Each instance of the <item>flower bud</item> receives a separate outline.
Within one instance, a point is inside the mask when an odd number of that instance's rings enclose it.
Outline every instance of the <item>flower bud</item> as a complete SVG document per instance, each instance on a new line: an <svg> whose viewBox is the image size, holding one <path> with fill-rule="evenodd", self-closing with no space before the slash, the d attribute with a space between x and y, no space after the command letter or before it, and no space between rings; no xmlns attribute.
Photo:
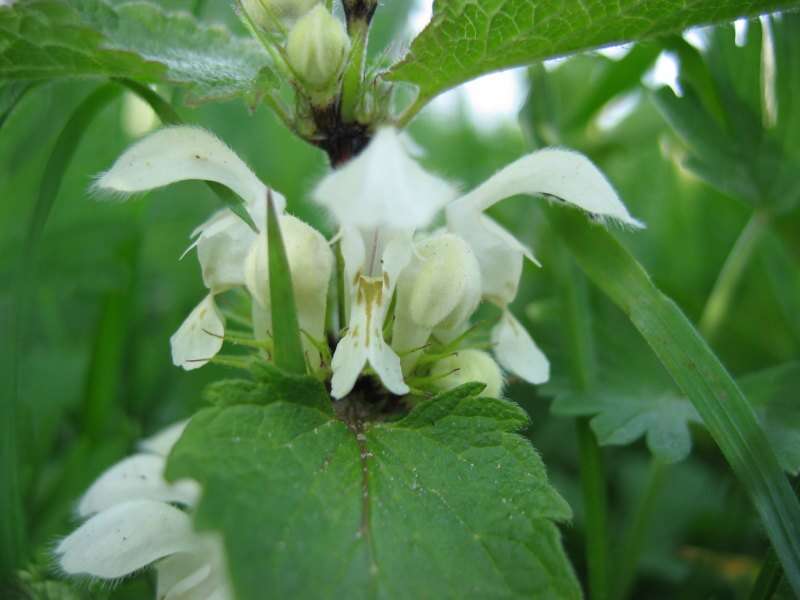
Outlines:
<svg viewBox="0 0 800 600"><path fill-rule="evenodd" d="M298 20L289 33L287 43L287 54L289 64L310 90L317 92L324 91L333 85L342 73L350 47L350 41L342 23L328 12L323 5L319 4Z"/></svg>
<svg viewBox="0 0 800 600"><path fill-rule="evenodd" d="M246 12L248 17L254 25L268 31L277 29L274 23L276 19L290 25L313 8L320 0L241 0L242 9Z"/></svg>
<svg viewBox="0 0 800 600"><path fill-rule="evenodd" d="M435 363L431 371L431 376L435 378L434 386L441 390L445 391L469 382L479 382L487 385L482 395L493 397L500 397L504 383L501 369L489 354L478 350L469 349L458 352Z"/></svg>
<svg viewBox="0 0 800 600"><path fill-rule="evenodd" d="M392 346L401 353L418 348L425 344L433 330L445 332L460 330L478 306L481 295L480 266L468 244L461 238L445 232L416 244L416 255L411 265L404 270L398 282L398 294ZM406 356L404 367L409 368L414 365L416 352Z"/></svg>
<svg viewBox="0 0 800 600"><path fill-rule="evenodd" d="M321 340L324 335L328 286L334 262L334 257L326 239L316 230L292 215L283 215L279 219L292 281L294 296L300 327L316 340ZM254 323L257 327L257 335L270 334L272 328L270 308L269 273L267 255L267 239L265 233L261 233L252 244L245 262L245 278L247 288L253 298L254 308ZM303 343L309 363L314 369L319 363L319 353L307 337L303 335Z"/></svg>

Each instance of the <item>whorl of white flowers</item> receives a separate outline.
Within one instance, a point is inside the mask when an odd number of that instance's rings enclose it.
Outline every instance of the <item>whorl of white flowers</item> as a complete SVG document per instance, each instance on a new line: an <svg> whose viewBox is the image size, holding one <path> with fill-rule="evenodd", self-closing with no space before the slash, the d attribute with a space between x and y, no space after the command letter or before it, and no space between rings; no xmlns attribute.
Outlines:
<svg viewBox="0 0 800 600"><path fill-rule="evenodd" d="M183 421L142 442L139 453L129 457L111 467L95 481L79 502L77 516L87 519L79 528L59 543L56 550L59 566L65 573L115 580L154 564L157 574L157 598L165 600L232 600L221 544L216 538L197 534L192 529L191 514L199 495L199 487L191 479L170 484L163 479L166 457L186 426Z"/></svg>
<svg viewBox="0 0 800 600"><path fill-rule="evenodd" d="M309 370L322 377L332 370L331 389L334 399L346 397L367 367L391 393L402 395L411 391L407 379L416 377L421 364L426 376L443 371L420 359L432 342L455 352L481 299L498 306L501 315L488 336L494 357L505 370L535 385L549 379L549 364L524 327L508 309L516 295L525 257L536 262L529 250L484 213L504 198L521 194L556 197L595 216L638 227L605 178L586 157L563 149L547 149L522 157L459 199L452 185L424 170L410 155L397 131L384 127L361 154L320 181L312 195L335 219L342 258L346 319L340 339L338 331L325 331L328 293L335 261L329 244L321 234L294 217L284 214L285 200L278 192L271 193L279 213ZM247 289L251 298L254 339L268 341L271 336L271 313L264 227L268 189L230 149L205 130L191 127L172 127L154 133L127 150L97 182L98 188L116 193L133 193L187 179L213 180L227 186L244 199L247 212L262 232L258 234L227 208L218 212L193 232L203 280L209 292L171 338L173 361L186 369L199 368L220 351L225 337L225 319L215 297L232 288ZM331 364L325 364L326 333L335 340ZM428 231L443 208L447 222L444 230ZM494 373L481 379L492 389L499 387ZM476 373L490 370L463 368Z"/></svg>

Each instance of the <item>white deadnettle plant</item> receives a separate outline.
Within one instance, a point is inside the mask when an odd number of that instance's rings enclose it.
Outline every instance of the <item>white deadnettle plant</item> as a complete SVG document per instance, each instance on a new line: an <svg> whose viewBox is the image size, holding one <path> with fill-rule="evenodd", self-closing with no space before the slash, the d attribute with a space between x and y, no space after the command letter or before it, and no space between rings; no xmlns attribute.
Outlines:
<svg viewBox="0 0 800 600"><path fill-rule="evenodd" d="M425 171L412 157L397 130L381 128L361 155L319 181L313 197L335 217L343 261L344 307L349 314L343 333L329 332L336 343L330 366L325 353L327 300L335 262L329 243L319 232L285 212L285 198L267 188L225 144L202 128L171 126L134 143L96 183L97 189L128 195L188 179L212 181L227 186L244 200L244 207L259 231L255 231L228 208L219 211L192 233L205 286L210 290L170 339L174 364L190 370L206 364L221 350L225 337L225 317L217 305L217 296L233 287L246 290L250 296L254 347L269 349L273 323L266 235L267 202L274 202L284 242L309 372L324 380L331 374L331 395L338 400L349 395L361 375L376 375L388 391L399 396L411 392L407 381L426 383L431 390L445 390L470 381L484 382L488 396L501 396L504 380L500 366L530 383L543 383L549 376L549 362L508 308L516 295L525 257L536 262L528 249L483 213L497 202L518 194L554 196L594 215L638 227L605 178L585 157L565 150L544 150L521 158L460 199L453 185ZM103 474L82 499L78 513L90 519L56 548L64 571L114 579L155 563L159 578L159 598L194 600L229 598L221 549L214 541L193 533L189 515L175 505L191 510L200 491L193 482L166 483L162 476L165 458L182 429L182 425L144 444L142 453L126 459ZM464 335L481 300L496 304L503 313L490 335L494 357L465 343ZM444 209L447 226L431 231L434 218ZM432 339L435 349L425 356Z"/></svg>
<svg viewBox="0 0 800 600"><path fill-rule="evenodd" d="M74 532L60 542L56 549L59 565L66 573L115 580L154 564L157 575L157 598L164 600L227 600L233 598L228 581L221 544L216 538L195 533L192 528L190 513L200 495L196 482L185 480L170 484L163 479L166 457L186 426L186 422L181 422L140 443L140 453L129 457L111 467L96 480L79 502L77 512L80 517L88 519Z"/></svg>

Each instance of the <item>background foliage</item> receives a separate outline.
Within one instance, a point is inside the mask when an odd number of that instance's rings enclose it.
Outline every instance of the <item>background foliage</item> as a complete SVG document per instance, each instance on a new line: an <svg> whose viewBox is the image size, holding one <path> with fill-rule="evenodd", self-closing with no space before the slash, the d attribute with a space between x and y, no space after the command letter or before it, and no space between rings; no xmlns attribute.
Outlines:
<svg viewBox="0 0 800 600"><path fill-rule="evenodd" d="M761 232L721 318L707 330L715 351L755 404L786 471L800 470L797 448L800 339L800 224L791 172L798 156L797 126L782 123L783 136L763 136L760 96L752 91L761 33L754 22L743 47L736 47L731 27L714 30L709 72L697 68L699 55L679 39L667 38L634 47L619 61L597 53L579 55L554 68L532 67L527 74L531 93L518 122L491 128L477 127L462 106L446 117L423 111L410 130L425 152L425 164L470 188L525 151L544 144L565 144L587 153L605 171L634 215L649 224L645 232L614 232L693 322L704 323L707 301L732 249L753 215L753 206L768 207L770 227ZM4 343L0 348L3 366L20 361L22 409L20 438L29 551L35 559L26 576L39 598L47 585L65 598L74 593L47 582L51 542L71 529L74 500L104 468L131 451L135 440L204 406L201 388L226 374L219 366L186 373L171 366L168 339L203 292L197 264L191 257L179 262L190 232L217 204L209 189L188 182L125 204L98 202L86 192L93 174L102 171L137 136L134 98L124 92L88 126L58 195L34 259L36 274L29 310L32 317L19 358ZM508 394L529 412L532 422L526 433L542 455L552 482L575 511L574 525L563 529L568 553L583 581L587 577L583 548L586 523L578 474L578 440L573 417L587 418L601 445L609 482L610 537L622 571L631 570L620 585L635 598L745 598L767 548L760 525L743 491L687 401L618 308L582 280L539 205L520 198L500 205L493 215L533 248L545 268L528 267L518 303L539 343L553 359L554 381L540 389L513 383ZM17 264L47 159L64 124L94 83L60 82L34 87L2 124L0 141L0 269L0 329L9 331ZM186 120L203 124L235 148L264 180L287 196L290 211L325 231L330 226L306 199L308 190L327 167L322 153L292 136L263 105L251 113L237 100L180 111ZM565 297L576 286L585 302L594 349L592 393L574 377L573 353L562 312ZM664 50L680 58L683 97L649 89L639 81ZM378 11L372 51L379 52L411 8L411 1L388 3ZM95 595L138 599L153 583L143 575L110 590L91 589ZM207 18L240 27L224 2L201 7ZM622 98L629 107L621 120L609 121L602 110ZM195 1L163 1L164 7L195 9ZM787 80L781 101L788 106L797 88ZM719 124L719 131L698 125L705 114ZM0 103L23 91L5 86ZM129 66L162 76L151 64ZM162 90L174 97L203 92ZM172 70L172 80L197 77ZM798 50L788 48L784 55L800 61Z"/></svg>

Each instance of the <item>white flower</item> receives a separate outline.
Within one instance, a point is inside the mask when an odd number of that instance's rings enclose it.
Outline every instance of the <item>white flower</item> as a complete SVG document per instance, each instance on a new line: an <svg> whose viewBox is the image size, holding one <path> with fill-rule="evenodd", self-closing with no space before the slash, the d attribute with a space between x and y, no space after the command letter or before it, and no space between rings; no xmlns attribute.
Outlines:
<svg viewBox="0 0 800 600"><path fill-rule="evenodd" d="M182 421L142 443L140 453L127 458L110 468L97 479L79 502L78 515L88 520L58 544L56 551L60 567L68 574L83 574L105 579L118 579L155 563L158 576L157 598L167 600L224 600L232 598L227 578L221 546L215 538L195 534L192 528L190 515L185 511L194 508L200 489L194 481L185 480L170 484L163 477L166 458L187 423Z"/></svg>
<svg viewBox="0 0 800 600"><path fill-rule="evenodd" d="M545 149L523 157L505 167L473 191L450 204L446 209L448 229L464 238L473 248L480 264L484 298L498 305L504 313L492 333L495 354L503 367L530 383L544 383L549 377L549 363L524 328L507 309L508 305L516 296L524 257L536 262L531 253L510 234L482 213L502 199L521 194L549 196L576 206L597 217L612 219L633 227L642 227L641 223L632 218L612 187L598 169L584 156L574 152L558 149Z"/></svg>
<svg viewBox="0 0 800 600"><path fill-rule="evenodd" d="M284 212L286 201L281 195L268 189L232 150L210 133L200 128L183 126L161 129L136 143L119 157L112 167L97 180L95 188L119 194L142 192L183 180L202 180L213 181L227 186L244 199L246 210L258 228L263 228L266 218L266 200L269 192L279 213ZM195 369L204 365L219 352L223 344L225 321L214 300L215 296L233 287L245 285L245 261L257 234L228 208L219 211L192 233L194 241L187 251L196 248L204 282L210 292L190 314L171 339L173 363L187 370Z"/></svg>
<svg viewBox="0 0 800 600"><path fill-rule="evenodd" d="M334 215L340 227L341 249L345 265L345 279L349 289L350 317L347 333L338 343L333 358L332 396L340 399L351 391L367 361L391 392L402 395L410 390L404 381L399 357L383 339L384 321L400 274L412 258L414 230L428 225L439 209L454 196L452 188L445 182L427 173L407 155L395 130L384 129L377 132L366 151L322 180L314 192L314 198Z"/></svg>
<svg viewBox="0 0 800 600"><path fill-rule="evenodd" d="M447 183L425 172L408 154L396 131L382 128L360 156L322 180L314 192L315 199L330 210L341 226L342 248L352 303L348 333L337 347L333 362L333 395L338 399L349 393L367 361L390 391L398 395L407 392L398 356L385 343L382 333L394 286L400 276L393 346L408 355L404 367L412 368L416 356L407 352L424 345L432 330L446 342L464 330L477 295L499 306L503 312L491 335L495 354L502 367L532 383L542 383L549 378L549 362L507 307L516 296L525 256L536 262L529 250L483 212L503 199L519 194L542 195L562 200L601 218L609 218L637 228L642 225L631 217L606 179L586 157L572 152L555 149L538 151L515 161L468 194L452 202L452 189ZM417 246L418 256L412 261L414 232L429 226L437 211L446 205L448 238L436 237ZM477 294L475 268L469 257L477 259L480 283Z"/></svg>
<svg viewBox="0 0 800 600"><path fill-rule="evenodd" d="M403 356L403 369L407 372L412 368L420 354L420 348L426 344L432 332L436 330L438 339L447 342L461 334L472 313L477 309L481 299L481 278L479 264L470 246L461 237L448 233L439 233L415 244L414 258L402 273L399 280L392 339L392 347Z"/></svg>

